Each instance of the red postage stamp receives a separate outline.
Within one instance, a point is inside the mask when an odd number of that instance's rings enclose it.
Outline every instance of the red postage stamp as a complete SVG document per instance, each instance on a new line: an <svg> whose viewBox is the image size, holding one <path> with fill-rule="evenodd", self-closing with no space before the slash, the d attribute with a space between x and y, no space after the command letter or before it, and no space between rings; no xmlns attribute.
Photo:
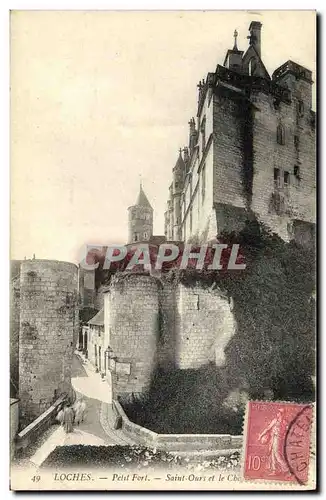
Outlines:
<svg viewBox="0 0 326 500"><path fill-rule="evenodd" d="M244 449L244 478L251 481L256 479L295 482L304 485L308 480L310 449L310 440L313 415L312 406L308 404L302 404L279 402L262 402L252 401L248 403L247 412Z"/></svg>

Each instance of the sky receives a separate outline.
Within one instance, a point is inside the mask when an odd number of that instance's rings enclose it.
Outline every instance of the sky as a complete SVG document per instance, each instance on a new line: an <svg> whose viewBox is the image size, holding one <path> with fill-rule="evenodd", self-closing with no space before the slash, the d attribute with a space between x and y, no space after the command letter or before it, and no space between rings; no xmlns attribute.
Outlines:
<svg viewBox="0 0 326 500"><path fill-rule="evenodd" d="M82 245L124 243L127 239L127 208L136 202L140 180L154 211L154 234L164 234L164 214L173 167L177 159L179 148L188 145L188 120L196 115L197 83L224 61L226 51L233 46L233 32L237 28L239 50L246 50L248 46L248 28L251 20L262 22L262 59L270 74L281 64L290 59L312 70L315 80L315 13L307 11L169 11L12 11L11 18L11 259L33 258L50 259L78 262Z"/></svg>

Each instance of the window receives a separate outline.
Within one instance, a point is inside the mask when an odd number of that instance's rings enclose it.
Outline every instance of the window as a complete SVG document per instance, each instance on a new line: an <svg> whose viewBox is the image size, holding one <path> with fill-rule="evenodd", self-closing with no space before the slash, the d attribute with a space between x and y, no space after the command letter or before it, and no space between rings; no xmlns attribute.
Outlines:
<svg viewBox="0 0 326 500"><path fill-rule="evenodd" d="M138 234L136 233L134 233L134 241L138 241Z"/></svg>
<svg viewBox="0 0 326 500"><path fill-rule="evenodd" d="M301 179L300 171L300 167L297 165L295 165L294 168L293 172L295 181L295 185L299 186Z"/></svg>
<svg viewBox="0 0 326 500"><path fill-rule="evenodd" d="M255 59L253 58L251 58L249 62L248 69L249 76L253 76L254 72L255 72L256 66Z"/></svg>
<svg viewBox="0 0 326 500"><path fill-rule="evenodd" d="M145 214L145 218L144 216L145 220L149 220L150 218L149 214Z"/></svg>
<svg viewBox="0 0 326 500"><path fill-rule="evenodd" d="M299 137L300 136L296 135L294 137L294 144L295 148L298 148L299 146Z"/></svg>
<svg viewBox="0 0 326 500"><path fill-rule="evenodd" d="M284 184L285 186L289 185L290 177L290 175L288 171L284 171Z"/></svg>
<svg viewBox="0 0 326 500"><path fill-rule="evenodd" d="M298 104L297 108L298 110L298 114L301 118L304 114L304 104L302 100L300 100L299 102L298 100Z"/></svg>
<svg viewBox="0 0 326 500"><path fill-rule="evenodd" d="M202 204L203 202L205 197L206 181L206 167L204 163L202 170L202 183L201 188L202 200Z"/></svg>
<svg viewBox="0 0 326 500"><path fill-rule="evenodd" d="M279 124L277 127L277 143L281 145L284 145L285 143L285 133L283 125Z"/></svg>
<svg viewBox="0 0 326 500"><path fill-rule="evenodd" d="M147 239L148 238L148 234L149 233L145 232L143 234L144 239Z"/></svg>
<svg viewBox="0 0 326 500"><path fill-rule="evenodd" d="M300 180L300 167L297 165L295 165L294 168L294 176L298 179Z"/></svg>
<svg viewBox="0 0 326 500"><path fill-rule="evenodd" d="M274 183L275 187L279 187L280 183L280 170L278 168L274 168Z"/></svg>

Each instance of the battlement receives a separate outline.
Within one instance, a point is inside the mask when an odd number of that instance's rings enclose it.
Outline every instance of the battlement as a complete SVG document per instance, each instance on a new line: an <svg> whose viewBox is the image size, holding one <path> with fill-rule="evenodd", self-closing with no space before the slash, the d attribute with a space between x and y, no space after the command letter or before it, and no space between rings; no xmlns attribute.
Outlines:
<svg viewBox="0 0 326 500"><path fill-rule="evenodd" d="M310 83L313 83L312 76L312 72L308 69L290 60L286 62L274 71L272 77L272 81L276 81L284 77L286 74L291 73L298 79L303 79Z"/></svg>

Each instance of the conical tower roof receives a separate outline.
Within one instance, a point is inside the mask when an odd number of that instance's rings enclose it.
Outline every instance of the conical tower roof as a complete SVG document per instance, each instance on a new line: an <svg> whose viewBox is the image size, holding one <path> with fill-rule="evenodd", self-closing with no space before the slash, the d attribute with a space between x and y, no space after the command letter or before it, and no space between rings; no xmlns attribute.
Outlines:
<svg viewBox="0 0 326 500"><path fill-rule="evenodd" d="M153 209L152 208L144 191L143 192L142 184L140 184L140 188L138 196L136 201L136 205L143 207L149 208Z"/></svg>

